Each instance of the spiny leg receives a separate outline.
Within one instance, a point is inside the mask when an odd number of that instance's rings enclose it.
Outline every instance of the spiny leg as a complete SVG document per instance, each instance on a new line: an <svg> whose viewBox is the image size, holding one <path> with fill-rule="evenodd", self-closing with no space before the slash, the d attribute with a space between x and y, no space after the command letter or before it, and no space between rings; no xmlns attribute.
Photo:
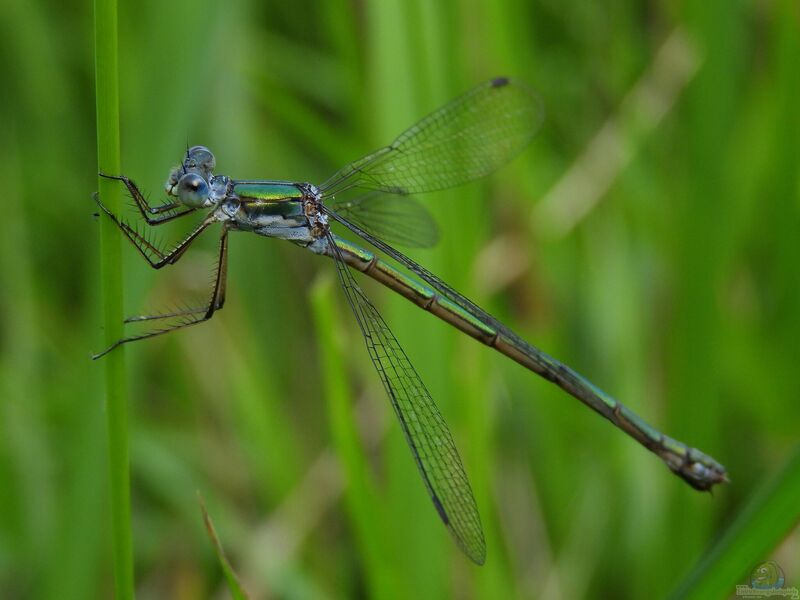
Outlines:
<svg viewBox="0 0 800 600"><path fill-rule="evenodd" d="M156 226L173 220L195 211L196 208L186 207L182 210L178 211L183 205L178 202L173 201L157 206L150 206L144 196L133 181L123 175L116 176L99 173L102 177L123 182L134 201L142 216L150 226ZM155 218L150 215L157 215Z"/></svg>
<svg viewBox="0 0 800 600"><path fill-rule="evenodd" d="M152 315L140 315L126 318L124 322L129 323L159 320L170 318L202 314L206 315L204 320L210 318L215 310L219 310L223 307L226 296L227 274L227 226L225 226L220 241L220 249L219 260L216 273L214 291L212 295L216 300L213 304L213 309L209 315L210 307L197 307L193 308L189 307L169 313L164 313Z"/></svg>
<svg viewBox="0 0 800 600"><path fill-rule="evenodd" d="M215 280L211 296L208 305L202 309L190 309L168 315L158 315L138 317L134 320L152 320L169 317L187 317L182 321L173 325L141 334L127 337L119 340L106 349L92 357L96 360L121 345L126 343L150 338L209 320L215 312L223 307L226 295L228 240L228 226L223 226L219 244L219 252Z"/></svg>
<svg viewBox="0 0 800 600"><path fill-rule="evenodd" d="M108 215L154 269L159 269L168 264L175 264L185 252L193 241L211 224L217 221L213 213L208 215L192 232L170 251L166 253L148 240L140 233L126 222L121 220L100 202L99 196L95 193L93 197L103 212Z"/></svg>
<svg viewBox="0 0 800 600"><path fill-rule="evenodd" d="M186 308L169 312L150 315L139 315L128 317L123 320L125 324L166 319L176 317L192 315L204 313L207 309L204 307L198 307L192 308L187 306Z"/></svg>

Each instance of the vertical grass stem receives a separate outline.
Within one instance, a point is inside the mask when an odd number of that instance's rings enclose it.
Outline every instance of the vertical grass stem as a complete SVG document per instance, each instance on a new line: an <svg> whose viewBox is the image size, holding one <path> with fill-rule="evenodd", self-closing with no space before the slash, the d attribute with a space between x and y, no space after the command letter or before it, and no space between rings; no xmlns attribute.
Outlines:
<svg viewBox="0 0 800 600"><path fill-rule="evenodd" d="M128 441L126 385L123 348L119 348L104 358L106 409L107 417L113 557L116 599L125 600L134 598ZM116 174L120 172L117 25L117 6L115 0L95 0L94 7L98 167L101 172ZM105 343L109 345L122 336L123 308L123 294L120 235L110 219L101 219L100 226L101 252L100 259L104 313ZM98 189L103 201L113 211L117 213L121 203L119 188L111 181L99 177Z"/></svg>

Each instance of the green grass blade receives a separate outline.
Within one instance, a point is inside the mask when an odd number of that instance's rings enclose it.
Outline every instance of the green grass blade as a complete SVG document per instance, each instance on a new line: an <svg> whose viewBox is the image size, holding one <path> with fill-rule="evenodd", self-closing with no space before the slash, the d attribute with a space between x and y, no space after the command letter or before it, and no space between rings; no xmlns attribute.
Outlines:
<svg viewBox="0 0 800 600"><path fill-rule="evenodd" d="M236 600L249 600L250 596L245 592L236 573L228 560L206 507L202 496L198 491L198 498L206 530L224 574L231 596Z"/></svg>
<svg viewBox="0 0 800 600"><path fill-rule="evenodd" d="M334 293L333 277L329 273L318 278L312 287L311 304L314 324L321 355L320 359L324 392L335 450L341 463L346 484L345 501L350 522L354 528L372 598L399 598L406 597L399 580L393 577L387 553L388 540L377 489L369 471L364 449L359 442L359 436L342 358L344 351L341 341L341 332Z"/></svg>
<svg viewBox="0 0 800 600"><path fill-rule="evenodd" d="M745 577L759 562L765 560L769 554L800 521L800 445L783 470L762 485L716 544L695 567L672 595L677 600L720 598L728 597L733 591L737 583L743 583Z"/></svg>
<svg viewBox="0 0 800 600"><path fill-rule="evenodd" d="M107 416L114 573L117 600L134 598L134 588L128 446L128 423L124 353L121 348L105 357L106 411ZM95 0L95 51L98 165L100 171L115 174L120 173L119 132L119 105L117 35L117 6L115 0ZM109 345L122 336L123 308L123 288L120 235L110 219L101 219L101 270L104 313L105 345ZM105 203L114 213L118 212L121 203L117 183L99 177L99 192Z"/></svg>

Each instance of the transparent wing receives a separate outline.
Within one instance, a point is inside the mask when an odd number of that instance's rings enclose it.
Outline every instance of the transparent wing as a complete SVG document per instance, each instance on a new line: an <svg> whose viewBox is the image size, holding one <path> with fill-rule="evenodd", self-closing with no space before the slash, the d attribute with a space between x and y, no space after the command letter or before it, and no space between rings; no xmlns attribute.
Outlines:
<svg viewBox="0 0 800 600"><path fill-rule="evenodd" d="M378 238L407 247L428 248L437 244L439 236L438 227L427 209L412 197L396 194L390 194L374 191L349 200L340 195L325 203L336 212Z"/></svg>
<svg viewBox="0 0 800 600"><path fill-rule="evenodd" d="M477 564L485 563L486 547L476 503L465 472L448 427L426 388L384 320L356 282L339 253L332 235L328 234L331 251L343 289L361 330L370 356L386 390L429 494L439 515L461 549Z"/></svg>
<svg viewBox="0 0 800 600"><path fill-rule="evenodd" d="M541 124L543 112L538 97L526 87L507 78L497 78L476 87L427 116L404 132L391 144L341 169L320 187L324 195L331 196L346 189L357 187L394 193L421 193L449 188L483 177L514 158L530 141Z"/></svg>

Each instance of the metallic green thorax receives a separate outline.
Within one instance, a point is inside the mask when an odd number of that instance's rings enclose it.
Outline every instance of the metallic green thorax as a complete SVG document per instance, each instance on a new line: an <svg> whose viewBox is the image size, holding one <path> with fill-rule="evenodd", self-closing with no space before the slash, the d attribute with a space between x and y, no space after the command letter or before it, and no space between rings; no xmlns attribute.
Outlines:
<svg viewBox="0 0 800 600"><path fill-rule="evenodd" d="M244 201L251 200L273 201L292 200L299 200L303 198L303 192L297 184L291 182L275 181L262 181L256 182L238 181L234 183L233 192Z"/></svg>
<svg viewBox="0 0 800 600"><path fill-rule="evenodd" d="M276 217L304 221L302 200L304 193L296 183L277 181L270 181L246 182L236 181L233 187L234 194L240 198L247 223L256 224L260 219Z"/></svg>

